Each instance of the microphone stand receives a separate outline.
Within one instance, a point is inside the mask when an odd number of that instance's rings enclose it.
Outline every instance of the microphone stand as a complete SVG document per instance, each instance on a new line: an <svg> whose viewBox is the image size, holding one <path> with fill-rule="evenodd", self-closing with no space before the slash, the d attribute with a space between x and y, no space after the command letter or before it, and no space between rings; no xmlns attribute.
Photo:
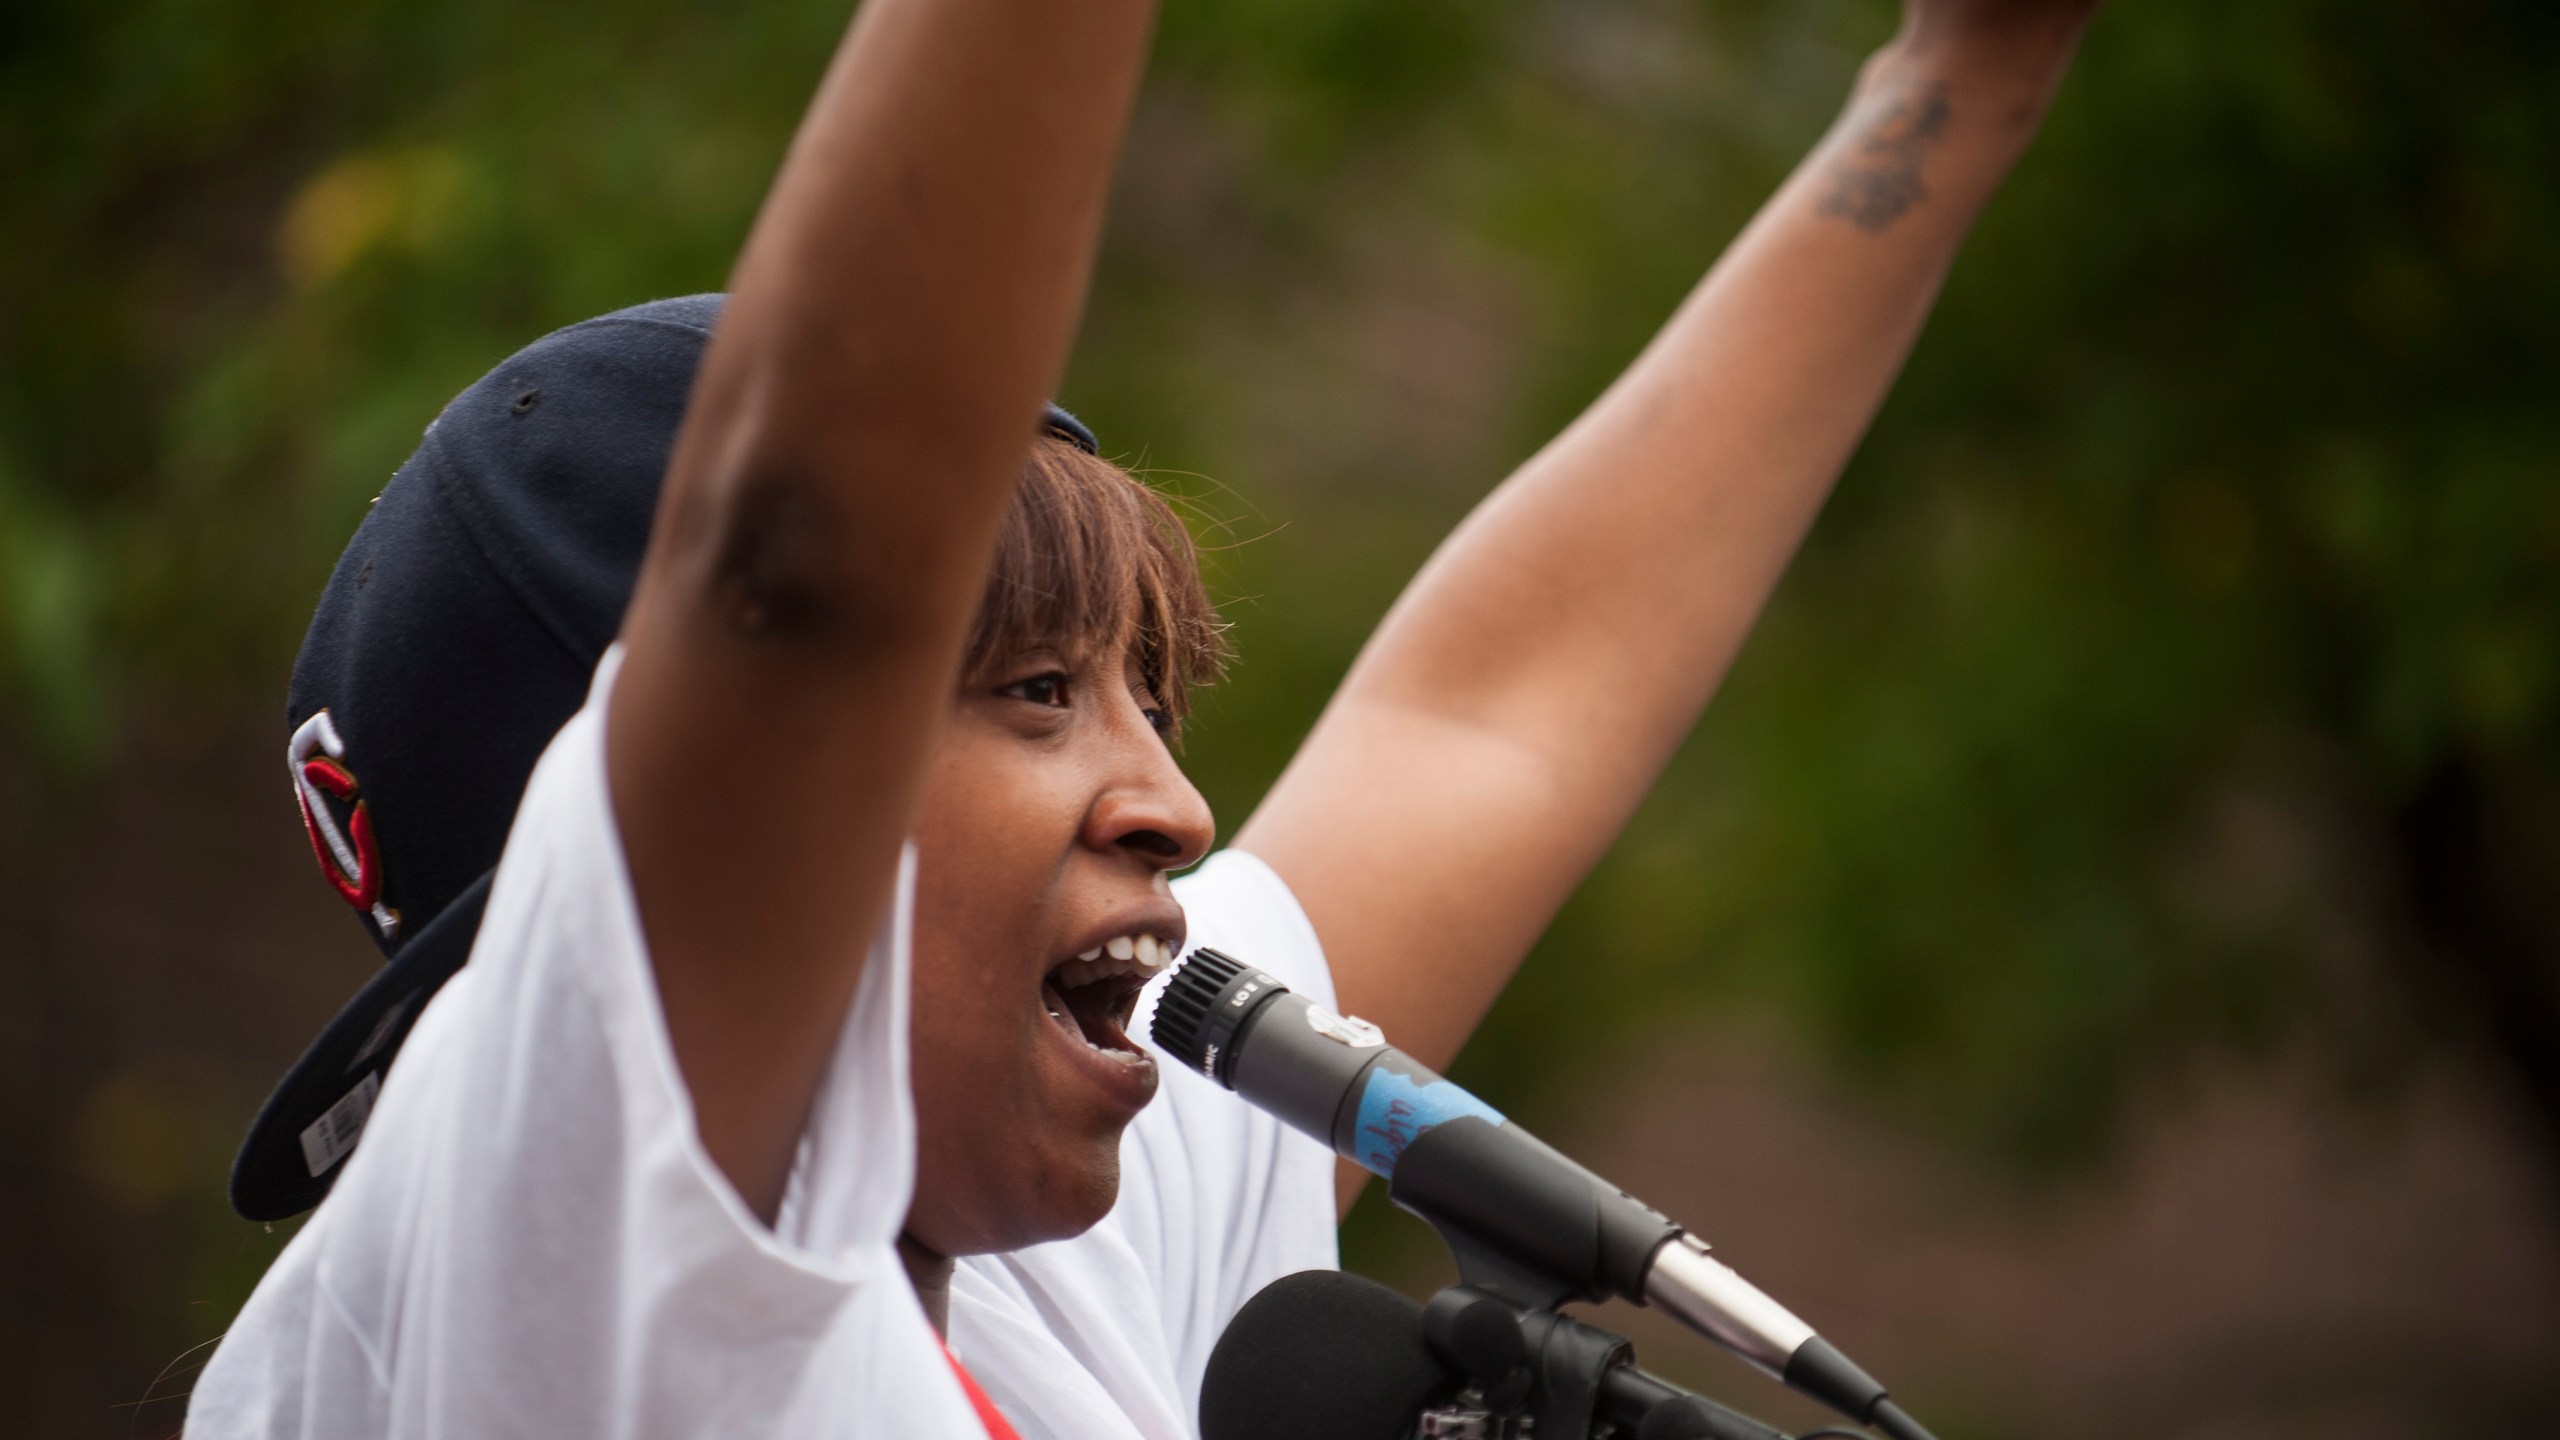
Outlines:
<svg viewBox="0 0 2560 1440"><path fill-rule="evenodd" d="M1423 1308L1424 1339L1442 1360L1471 1381L1449 1402L1422 1412L1420 1440L1790 1440L1784 1431L1634 1368L1632 1345L1626 1338L1561 1314L1564 1303L1605 1299L1608 1290L1592 1278L1661 1241L1655 1234L1617 1234L1580 1193L1560 1193L1546 1206L1507 1196L1509 1203L1488 1204L1461 1182L1469 1170L1447 1164L1451 1147L1464 1146L1481 1126L1459 1121L1434 1128L1408 1145L1390 1183L1390 1199L1434 1228L1457 1262L1462 1283L1440 1291Z"/></svg>
<svg viewBox="0 0 2560 1440"><path fill-rule="evenodd" d="M1449 1402L1423 1411L1418 1432L1422 1440L1788 1440L1783 1431L1636 1369L1628 1340L1541 1306L1526 1305L1488 1288L1463 1284L1440 1291L1423 1309L1423 1328L1429 1347L1470 1382Z"/></svg>

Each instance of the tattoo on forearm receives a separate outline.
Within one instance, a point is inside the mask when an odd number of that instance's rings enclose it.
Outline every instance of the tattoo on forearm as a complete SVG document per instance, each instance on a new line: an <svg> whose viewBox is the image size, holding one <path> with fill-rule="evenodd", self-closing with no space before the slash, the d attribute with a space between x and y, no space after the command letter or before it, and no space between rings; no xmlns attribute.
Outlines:
<svg viewBox="0 0 2560 1440"><path fill-rule="evenodd" d="M1923 159L1944 132L1952 114L1945 84L1933 82L1909 87L1883 101L1881 109L1831 169L1831 187L1820 203L1820 214L1843 218L1870 232L1882 232L1928 197L1922 178Z"/></svg>

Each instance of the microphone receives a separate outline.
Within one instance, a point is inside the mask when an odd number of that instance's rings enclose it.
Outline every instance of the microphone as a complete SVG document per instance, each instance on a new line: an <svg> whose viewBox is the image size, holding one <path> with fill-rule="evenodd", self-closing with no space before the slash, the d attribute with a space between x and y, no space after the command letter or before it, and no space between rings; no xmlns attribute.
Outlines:
<svg viewBox="0 0 2560 1440"><path fill-rule="evenodd" d="M1527 1440L1549 1433L1545 1424L1506 1428L1469 1404L1482 1398L1463 1393L1471 1378L1452 1346L1478 1365L1544 1372L1550 1381L1571 1388L1572 1361L1532 1354L1516 1313L1480 1297L1471 1305L1460 1291L1432 1303L1441 1323L1437 1340L1425 1308L1374 1280L1341 1271L1313 1270L1283 1276L1250 1298L1221 1336L1204 1371L1199 1410L1201 1440L1413 1440L1413 1436L1518 1435ZM1788 1440L1784 1433L1625 1364L1623 1340L1547 1315L1553 1325L1587 1333L1592 1340L1556 1347L1569 1354L1593 1342L1605 1348L1589 1354L1604 1368L1581 1398L1589 1416L1632 1440ZM1475 1313L1488 1302L1496 1313Z"/></svg>
<svg viewBox="0 0 2560 1440"><path fill-rule="evenodd" d="M1863 1424L1874 1424L1898 1440L1934 1440L1888 1397L1886 1389L1792 1313L1709 1254L1706 1245L1664 1216L1542 1143L1475 1096L1390 1046L1376 1025L1314 1005L1268 974L1205 946L1181 962L1158 1000L1150 1033L1171 1056L1388 1181L1393 1201L1431 1224L1451 1246L1466 1282L1535 1309L1614 1297L1659 1307L1774 1378Z"/></svg>
<svg viewBox="0 0 2560 1440"><path fill-rule="evenodd" d="M1266 1286L1244 1305L1217 1341L1204 1371L1199 1406L1201 1440L1410 1440L1416 1433L1422 1411L1455 1395L1464 1378L1442 1364L1426 1344L1420 1310L1408 1298L1374 1281L1347 1272L1318 1270L1293 1273Z"/></svg>

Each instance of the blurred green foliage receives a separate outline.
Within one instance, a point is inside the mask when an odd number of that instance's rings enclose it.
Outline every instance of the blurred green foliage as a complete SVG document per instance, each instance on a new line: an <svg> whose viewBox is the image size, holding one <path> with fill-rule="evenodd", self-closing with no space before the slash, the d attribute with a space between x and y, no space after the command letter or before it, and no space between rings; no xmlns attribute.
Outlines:
<svg viewBox="0 0 2560 1440"><path fill-rule="evenodd" d="M1531 965L1467 1065L1516 1091L1698 1005L1769 1007L1897 1107L2013 1156L2065 1158L2100 1136L2126 1075L2202 1038L2247 1040L2334 1015L2333 994L2374 957L2460 998L2464 933L2406 898L2445 786L2492 798L2468 843L2549 828L2560 701L2559 364L2560 12L2543 3L2128 0L2103 14L2045 136L1981 228L1906 379L1703 732ZM544 329L648 297L717 287L843 19L841 4L593 0L565 5L16 0L0 37L0 730L76 789L140 691L168 685L272 700L333 552L446 397ZM1399 582L1471 500L1605 384L1824 123L1891 10L1846 0L1180 0L1168 12L1085 342L1065 398L1194 503L1212 533L1244 662L1196 728L1191 760L1231 829L1280 764Z"/></svg>

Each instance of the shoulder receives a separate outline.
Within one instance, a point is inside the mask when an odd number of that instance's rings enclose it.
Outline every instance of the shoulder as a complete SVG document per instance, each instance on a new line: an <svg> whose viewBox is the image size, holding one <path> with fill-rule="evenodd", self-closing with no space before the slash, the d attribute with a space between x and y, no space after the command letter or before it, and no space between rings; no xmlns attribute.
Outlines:
<svg viewBox="0 0 2560 1440"><path fill-rule="evenodd" d="M316 1216L290 1242L220 1341L191 1391L184 1433L193 1440L227 1440L308 1434L335 1424L372 1425L380 1421L386 1391L377 1348L324 1290L321 1259L326 1230Z"/></svg>
<svg viewBox="0 0 2560 1440"><path fill-rule="evenodd" d="M841 1031L837 1071L849 1088L811 1119L808 1209L823 1218L781 1235L754 1218L701 1149L662 1021L603 774L605 740L593 702L551 742L519 809L469 964L430 1002L386 1078L364 1136L330 1196L263 1282L220 1352L194 1423L201 1434L314 1435L398 1431L462 1435L581 1427L634 1406L671 1419L668 1432L710 1433L787 1414L896 1412L920 1432L951 1433L968 1412L889 1246L909 1196L913 1137L904 1079L904 933L891 924Z"/></svg>
<svg viewBox="0 0 2560 1440"><path fill-rule="evenodd" d="M1232 848L1219 852L1189 874L1174 882L1174 894L1185 910L1188 932L1186 948L1213 947L1274 975L1300 993L1328 1007L1335 1003L1334 983L1321 940L1293 892L1272 867L1248 851Z"/></svg>

